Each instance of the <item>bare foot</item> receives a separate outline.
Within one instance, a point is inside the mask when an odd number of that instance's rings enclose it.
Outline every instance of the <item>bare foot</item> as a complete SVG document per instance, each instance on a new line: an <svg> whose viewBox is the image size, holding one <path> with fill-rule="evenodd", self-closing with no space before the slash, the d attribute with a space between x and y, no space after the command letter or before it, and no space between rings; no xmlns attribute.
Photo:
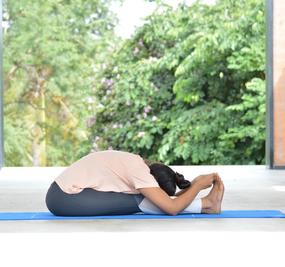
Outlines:
<svg viewBox="0 0 285 267"><path fill-rule="evenodd" d="M224 192L224 186L223 182L219 176L217 174L217 179L215 182L213 187L207 196L203 198L202 199L203 206L202 213L208 213L213 214L220 213L221 211L221 206L223 198Z"/></svg>

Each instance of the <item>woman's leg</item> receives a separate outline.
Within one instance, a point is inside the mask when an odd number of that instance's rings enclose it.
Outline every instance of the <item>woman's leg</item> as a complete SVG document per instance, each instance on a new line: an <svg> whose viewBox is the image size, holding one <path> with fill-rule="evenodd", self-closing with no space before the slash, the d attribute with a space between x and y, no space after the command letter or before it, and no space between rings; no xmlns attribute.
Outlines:
<svg viewBox="0 0 285 267"><path fill-rule="evenodd" d="M83 216L106 215L119 215L130 214L140 212L134 195L116 192L104 192L95 190L91 188L86 188L78 194L68 194L62 191L56 182L53 182L47 192L46 197L46 203L47 207L54 215L61 216Z"/></svg>
<svg viewBox="0 0 285 267"><path fill-rule="evenodd" d="M155 205L149 200L147 198L143 198L143 199L138 206L142 212L146 213L147 214L167 214L167 213L163 211ZM190 205L186 207L183 211L179 212L179 214L186 213L201 213L202 209L202 200L197 198L193 200ZM176 196L170 196L170 198L176 198Z"/></svg>
<svg viewBox="0 0 285 267"><path fill-rule="evenodd" d="M184 210L179 212L179 214L188 213L220 213L222 200L223 199L224 187L223 183L220 179L219 181L215 183L208 195L202 198L196 198L192 201L190 205L185 208ZM146 198L143 197L138 205L141 211L147 214L167 214L159 208ZM178 196L169 196L172 198L176 198Z"/></svg>

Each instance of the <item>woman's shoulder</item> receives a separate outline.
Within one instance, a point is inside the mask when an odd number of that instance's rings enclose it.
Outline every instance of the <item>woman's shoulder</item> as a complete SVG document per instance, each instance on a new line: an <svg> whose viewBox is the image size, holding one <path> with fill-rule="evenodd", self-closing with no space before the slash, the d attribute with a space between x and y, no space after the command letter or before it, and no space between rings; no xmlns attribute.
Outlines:
<svg viewBox="0 0 285 267"><path fill-rule="evenodd" d="M87 158L85 159L89 158L101 160L111 161L116 160L120 160L124 162L130 162L133 164L138 163L144 163L143 158L138 154L127 151L121 150L108 149L110 150L104 150L92 152L87 155L81 159Z"/></svg>

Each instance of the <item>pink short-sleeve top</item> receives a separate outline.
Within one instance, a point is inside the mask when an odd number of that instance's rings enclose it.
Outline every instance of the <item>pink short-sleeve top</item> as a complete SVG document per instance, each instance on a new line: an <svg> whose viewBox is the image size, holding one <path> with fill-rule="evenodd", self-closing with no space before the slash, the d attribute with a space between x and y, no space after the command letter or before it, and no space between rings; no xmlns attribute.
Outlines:
<svg viewBox="0 0 285 267"><path fill-rule="evenodd" d="M140 194L137 188L154 187L159 187L158 183L150 172L149 168L146 164L141 156L139 155L124 151L112 150L104 150L90 153L75 162L65 169L60 175L55 178L55 181L64 192L70 194L75 194L79 193L86 188L91 188L100 191L107 191L120 192L130 194Z"/></svg>

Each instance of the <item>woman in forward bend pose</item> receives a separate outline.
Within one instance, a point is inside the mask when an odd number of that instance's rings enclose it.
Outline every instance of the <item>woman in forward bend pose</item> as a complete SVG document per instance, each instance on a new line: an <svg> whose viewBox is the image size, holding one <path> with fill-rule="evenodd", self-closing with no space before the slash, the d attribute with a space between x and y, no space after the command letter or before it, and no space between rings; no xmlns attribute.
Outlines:
<svg viewBox="0 0 285 267"><path fill-rule="evenodd" d="M151 162L137 154L131 153L126 151L112 150L103 150L88 154L72 164L54 179L47 192L45 201L48 209L55 215L60 216L83 216L106 215L122 215L143 212L149 214L161 214L176 215L182 213L220 213L224 190L224 185L219 175L215 173L200 175L191 181L185 179L183 175L173 170L168 166L159 162ZM202 198L197 198L199 191L212 187L208 195ZM181 190L176 193L177 185Z"/></svg>

